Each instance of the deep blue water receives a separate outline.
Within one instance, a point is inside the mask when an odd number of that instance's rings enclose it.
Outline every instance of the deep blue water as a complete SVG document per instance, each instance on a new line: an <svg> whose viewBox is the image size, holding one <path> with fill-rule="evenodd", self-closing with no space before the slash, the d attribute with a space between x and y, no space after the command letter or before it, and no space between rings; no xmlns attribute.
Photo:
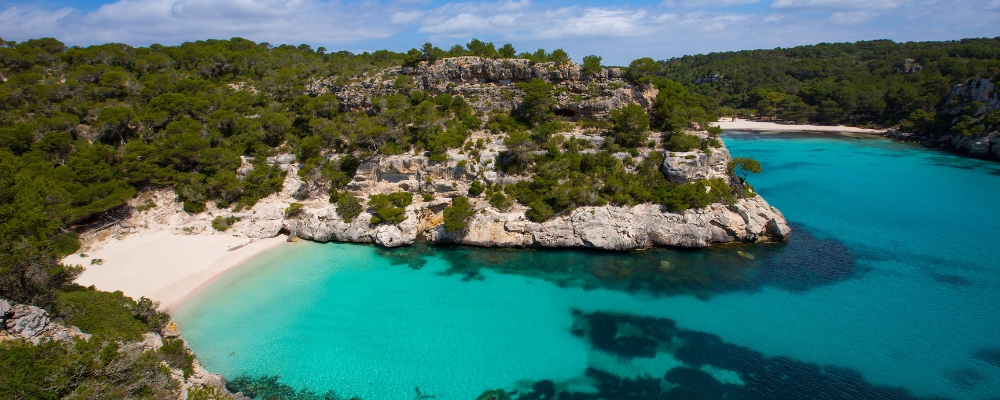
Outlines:
<svg viewBox="0 0 1000 400"><path fill-rule="evenodd" d="M413 399L416 388L439 399L473 399L485 390L502 388L529 399L566 391L580 398L762 398L898 398L939 396L960 399L1000 398L1000 245L1000 163L970 159L887 140L833 135L727 133L724 138L734 156L751 156L761 161L764 172L749 179L759 193L785 214L795 230L788 243L698 250L661 249L631 253L554 250L515 250L417 246L390 250L365 245L293 243L265 253L218 280L173 314L206 368L229 376L277 374L289 385L372 399Z"/></svg>

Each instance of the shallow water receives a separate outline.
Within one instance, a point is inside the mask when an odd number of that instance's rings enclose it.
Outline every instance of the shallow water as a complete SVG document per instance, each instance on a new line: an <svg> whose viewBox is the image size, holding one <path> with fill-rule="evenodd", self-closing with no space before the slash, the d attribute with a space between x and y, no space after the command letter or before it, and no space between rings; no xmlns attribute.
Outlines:
<svg viewBox="0 0 1000 400"><path fill-rule="evenodd" d="M729 133L724 137L733 155L760 159L765 172L749 179L759 193L786 215L796 232L787 244L619 253L560 250L509 250L419 246L388 250L365 245L296 243L263 254L218 280L174 313L175 318L207 369L229 376L275 374L292 386L374 399L411 399L416 388L439 399L473 399L487 389L519 390L523 398L537 398L551 391L570 391L622 398L622 393L644 393L651 398L683 397L779 398L794 393L804 397L867 398L943 397L973 399L1000 397L1000 262L995 256L1000 230L1000 163L976 160L880 139L827 135Z"/></svg>

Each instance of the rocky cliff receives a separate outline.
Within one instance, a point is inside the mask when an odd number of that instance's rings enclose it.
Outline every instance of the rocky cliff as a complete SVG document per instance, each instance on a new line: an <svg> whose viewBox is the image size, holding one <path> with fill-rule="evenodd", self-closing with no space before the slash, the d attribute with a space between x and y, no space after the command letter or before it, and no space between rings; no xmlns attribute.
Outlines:
<svg viewBox="0 0 1000 400"><path fill-rule="evenodd" d="M210 204L205 212L193 215L182 212L171 191L145 193L134 200L138 204L153 202L156 207L133 215L124 225L128 229L172 229L181 234L212 233L257 238L273 237L283 232L302 238L321 242L340 241L377 244L388 247L406 246L417 240L491 247L576 247L613 250L629 250L660 246L699 247L732 242L748 243L783 240L791 232L783 215L759 196L742 199L731 205L714 204L704 208L673 212L654 204L582 207L540 223L525 218L526 207L518 205L502 212L481 198L470 199L476 212L470 219L467 228L459 232L447 232L443 227L443 211L454 197L466 195L471 182L477 179L509 183L530 177L506 175L495 169L491 159L504 149L501 139L479 132L489 143L476 159L452 150L446 162L432 162L422 155L375 156L365 160L347 188L363 199L372 194L407 191L415 193L414 202L406 208L406 219L398 224L370 224L371 213L368 209L348 223L336 213L336 204L329 203L325 188L312 186L299 178L294 157L275 157L269 160L289 171L282 192L265 198L251 209L238 212L217 209ZM663 171L675 184L729 176L725 168L730 156L724 145L708 153L697 151L678 153L664 152ZM226 232L216 232L211 225L212 219L222 216L238 219ZM285 209L293 202L302 203L302 211L292 216L285 216ZM431 194L426 202L420 194Z"/></svg>
<svg viewBox="0 0 1000 400"><path fill-rule="evenodd" d="M523 92L516 84L538 78L558 87L556 97L556 113L573 117L604 118L610 110L620 108L630 103L636 103L648 108L656 98L657 90L649 85L632 85L624 79L624 74L619 68L605 68L593 74L584 74L578 64L534 63L524 59L491 59L479 57L455 57L438 60L432 63L422 62L416 66L390 68L355 82L339 84L332 78L314 80L306 89L312 94L334 93L346 109L371 109L375 97L397 93L410 87L435 94L444 93L464 97L476 110L483 111L516 109L522 101ZM412 83L396 83L400 77L412 78Z"/></svg>
<svg viewBox="0 0 1000 400"><path fill-rule="evenodd" d="M997 137L996 126L996 111L1000 109L1000 93L994 83L984 78L976 78L954 87L943 104L938 110L938 115L951 119L950 125L954 126L960 122L966 126L978 126L976 130L964 134L953 131L939 136L928 136L891 130L886 133L887 137L908 141L919 142L929 146L949 148L972 157L1000 159L1000 141Z"/></svg>

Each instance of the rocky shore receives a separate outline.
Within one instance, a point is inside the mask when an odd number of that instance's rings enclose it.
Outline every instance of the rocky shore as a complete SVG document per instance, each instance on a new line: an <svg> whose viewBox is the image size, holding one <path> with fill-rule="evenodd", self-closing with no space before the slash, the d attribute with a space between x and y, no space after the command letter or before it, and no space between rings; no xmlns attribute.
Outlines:
<svg viewBox="0 0 1000 400"><path fill-rule="evenodd" d="M38 307L12 302L0 297L0 342L7 341L24 340L37 345L44 342L53 341L72 343L76 340L90 341L93 335L82 332L78 327L67 325L50 318L48 312ZM190 372L186 373L180 369L172 367L163 361L162 366L169 371L170 378L176 382L178 388L177 395L179 399L187 399L190 392L203 388L213 388L227 395L225 378L220 375L208 372L197 359L193 359ZM124 354L140 354L146 352L155 352L164 346L164 339L180 339L180 333L176 325L171 323L158 332L148 332L144 334L141 341L120 343L118 351ZM184 352L194 357L194 352L184 342ZM227 398L239 400L247 398L238 394L234 395L230 394Z"/></svg>
<svg viewBox="0 0 1000 400"><path fill-rule="evenodd" d="M303 181L297 174L298 166L293 156L273 157L270 161L288 171L283 190L264 199L251 209L237 212L208 205L205 212L193 215L184 212L171 191L146 192L132 201L137 205L156 204L151 208L135 213L113 229L117 234L170 230L177 234L217 234L253 238L271 238L283 233L318 242L337 241L378 244L387 247L406 246L418 240L488 247L574 247L613 250L633 250L656 246L701 247L726 243L751 243L784 240L791 231L783 215L759 196L741 199L731 205L713 204L705 208L671 212L662 206L653 204L581 207L543 222L532 222L525 217L526 207L518 205L502 212L480 198L471 199L476 213L470 218L467 228L459 232L447 232L443 226L443 211L454 197L465 195L472 181L479 179L491 182L510 182L529 178L525 176L507 176L493 169L486 159L502 150L502 143L495 139L475 163L454 151L446 162L431 162L423 155L375 156L364 161L348 187L351 192L363 199L373 194L407 191L415 193L413 205L406 207L406 219L398 224L369 224L371 215L367 209L349 223L337 214L336 205L330 203L326 189ZM726 169L730 156L724 145L708 154L698 150L684 153L666 152L662 170L671 181L681 183L728 176ZM218 217L236 219L228 230L221 232L212 228L212 221ZM293 203L302 204L300 212L287 216L285 210ZM419 194L431 194L427 201Z"/></svg>
<svg viewBox="0 0 1000 400"><path fill-rule="evenodd" d="M928 147L947 149L976 158L1000 159L1000 142L995 131L971 136L953 133L941 135L934 135L888 130L883 136L894 139L914 143L918 143ZM975 106L972 115L976 121L983 122L990 113L1000 109L1000 93L993 82L983 78L978 78L955 86L949 94L944 105L937 111L941 115L955 116L953 123L959 119L965 107Z"/></svg>

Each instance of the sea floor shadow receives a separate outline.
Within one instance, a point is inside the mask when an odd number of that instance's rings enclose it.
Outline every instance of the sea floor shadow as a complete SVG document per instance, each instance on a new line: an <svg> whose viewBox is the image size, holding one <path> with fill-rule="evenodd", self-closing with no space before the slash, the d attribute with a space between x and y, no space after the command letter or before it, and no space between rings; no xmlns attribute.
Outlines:
<svg viewBox="0 0 1000 400"><path fill-rule="evenodd" d="M757 291L767 286L793 292L801 292L853 278L864 272L856 263L856 257L846 245L833 239L820 239L801 226L793 226L794 233L787 242L774 244L731 245L702 249L656 248L642 251L620 252L574 249L520 249L418 244L405 248L389 249L380 248L375 251L395 264L418 269L425 265L428 257L439 257L448 262L449 268L440 273L447 276L461 276L466 280L485 280L484 271L518 275L546 280L559 286L589 289L600 288L656 296L692 295L706 300L716 294L740 291Z"/></svg>
<svg viewBox="0 0 1000 400"><path fill-rule="evenodd" d="M757 351L726 342L714 334L678 328L674 320L603 312L586 313L574 310L573 334L587 342L594 351L605 352L630 362L636 358L671 357L677 361L665 371L648 371L640 376L620 376L593 365L588 366L584 374L596 390L576 391L563 384L546 380L535 383L528 382L505 396L514 400L559 399L590 400L603 399L793 399L806 398L839 399L916 399L906 389L872 384L856 371L848 368L804 362L785 357L768 357ZM968 372L964 371L959 378L968 379Z"/></svg>

